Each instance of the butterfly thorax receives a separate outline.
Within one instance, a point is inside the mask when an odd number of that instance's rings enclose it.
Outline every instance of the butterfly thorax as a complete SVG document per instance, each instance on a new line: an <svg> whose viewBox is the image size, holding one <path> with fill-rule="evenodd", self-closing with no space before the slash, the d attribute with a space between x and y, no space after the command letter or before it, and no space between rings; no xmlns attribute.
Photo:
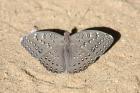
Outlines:
<svg viewBox="0 0 140 93"><path fill-rule="evenodd" d="M65 32L64 35L64 41L66 46L69 46L70 42L70 33L69 32Z"/></svg>
<svg viewBox="0 0 140 93"><path fill-rule="evenodd" d="M64 55L65 65L66 71L65 69L66 73L69 66L70 58L71 54L70 51L71 53L70 48L71 50L70 45L70 33L69 32L65 32L64 35L64 43L65 41L64 46Z"/></svg>

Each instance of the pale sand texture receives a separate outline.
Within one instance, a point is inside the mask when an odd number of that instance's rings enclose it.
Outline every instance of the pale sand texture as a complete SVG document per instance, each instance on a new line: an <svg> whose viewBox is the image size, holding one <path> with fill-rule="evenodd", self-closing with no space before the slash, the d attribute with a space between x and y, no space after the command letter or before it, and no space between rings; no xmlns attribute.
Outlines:
<svg viewBox="0 0 140 93"><path fill-rule="evenodd" d="M140 93L140 0L0 0L0 93ZM104 55L95 63L86 70L80 73L76 74L54 74L46 70L37 60L30 56L20 44L20 38L26 34L30 32L30 31L35 24L41 28L57 28L66 30L70 31L75 25L79 30L91 27L98 27L103 26L112 28L117 31L121 33L121 37L119 41Z"/></svg>

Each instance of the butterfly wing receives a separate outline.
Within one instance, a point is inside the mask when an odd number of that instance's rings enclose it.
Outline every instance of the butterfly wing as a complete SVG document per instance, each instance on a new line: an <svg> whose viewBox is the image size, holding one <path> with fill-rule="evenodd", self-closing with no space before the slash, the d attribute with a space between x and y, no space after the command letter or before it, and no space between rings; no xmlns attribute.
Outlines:
<svg viewBox="0 0 140 93"><path fill-rule="evenodd" d="M100 31L94 30L84 30L86 31L82 31L72 35L71 38L71 45L70 45L71 47L70 52L71 50L70 62L68 63L69 67L67 70L69 71L67 72L73 73L81 71L86 69L89 65L90 64L94 63L99 56L103 55L106 50L110 47L114 40L112 36L106 33Z"/></svg>
<svg viewBox="0 0 140 93"><path fill-rule="evenodd" d="M48 70L53 71L51 72L56 72L61 73L59 72L64 72L65 68L63 53L64 41L64 40L63 36L54 32L48 31L35 31L37 32L33 32L22 38L21 43L22 46L34 57L38 59L39 59L39 60L44 66Z"/></svg>

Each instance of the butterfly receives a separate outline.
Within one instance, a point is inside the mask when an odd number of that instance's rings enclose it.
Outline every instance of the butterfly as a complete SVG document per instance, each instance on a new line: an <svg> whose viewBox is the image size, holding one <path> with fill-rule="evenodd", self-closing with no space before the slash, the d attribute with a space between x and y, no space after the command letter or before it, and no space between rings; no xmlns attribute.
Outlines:
<svg viewBox="0 0 140 93"><path fill-rule="evenodd" d="M86 69L93 63L102 55L107 51L112 44L114 40L113 36L107 33L101 31L95 30L83 30L79 32L72 34L69 32L65 31L63 35L53 31L46 30L42 31L37 29L34 29L31 33L21 38L21 44L31 55L32 56L39 60L42 65L48 70L55 73L60 73L64 72L73 73L77 73Z"/></svg>

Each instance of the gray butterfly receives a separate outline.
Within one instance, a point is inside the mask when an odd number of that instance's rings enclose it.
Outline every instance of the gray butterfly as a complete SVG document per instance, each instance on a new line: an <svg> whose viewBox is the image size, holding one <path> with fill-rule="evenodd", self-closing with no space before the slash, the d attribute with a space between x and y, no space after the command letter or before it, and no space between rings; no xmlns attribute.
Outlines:
<svg viewBox="0 0 140 93"><path fill-rule="evenodd" d="M35 30L35 31L22 38L21 43L21 44L31 55L39 60L41 64L43 64L46 69L52 72L61 73L61 72L76 73L84 70L91 64L95 62L97 58L104 54L106 50L110 47L114 40L114 38L109 34L96 30L84 30L74 34L73 33L71 36L69 32L64 32L64 35L51 31L40 31L36 29Z"/></svg>

